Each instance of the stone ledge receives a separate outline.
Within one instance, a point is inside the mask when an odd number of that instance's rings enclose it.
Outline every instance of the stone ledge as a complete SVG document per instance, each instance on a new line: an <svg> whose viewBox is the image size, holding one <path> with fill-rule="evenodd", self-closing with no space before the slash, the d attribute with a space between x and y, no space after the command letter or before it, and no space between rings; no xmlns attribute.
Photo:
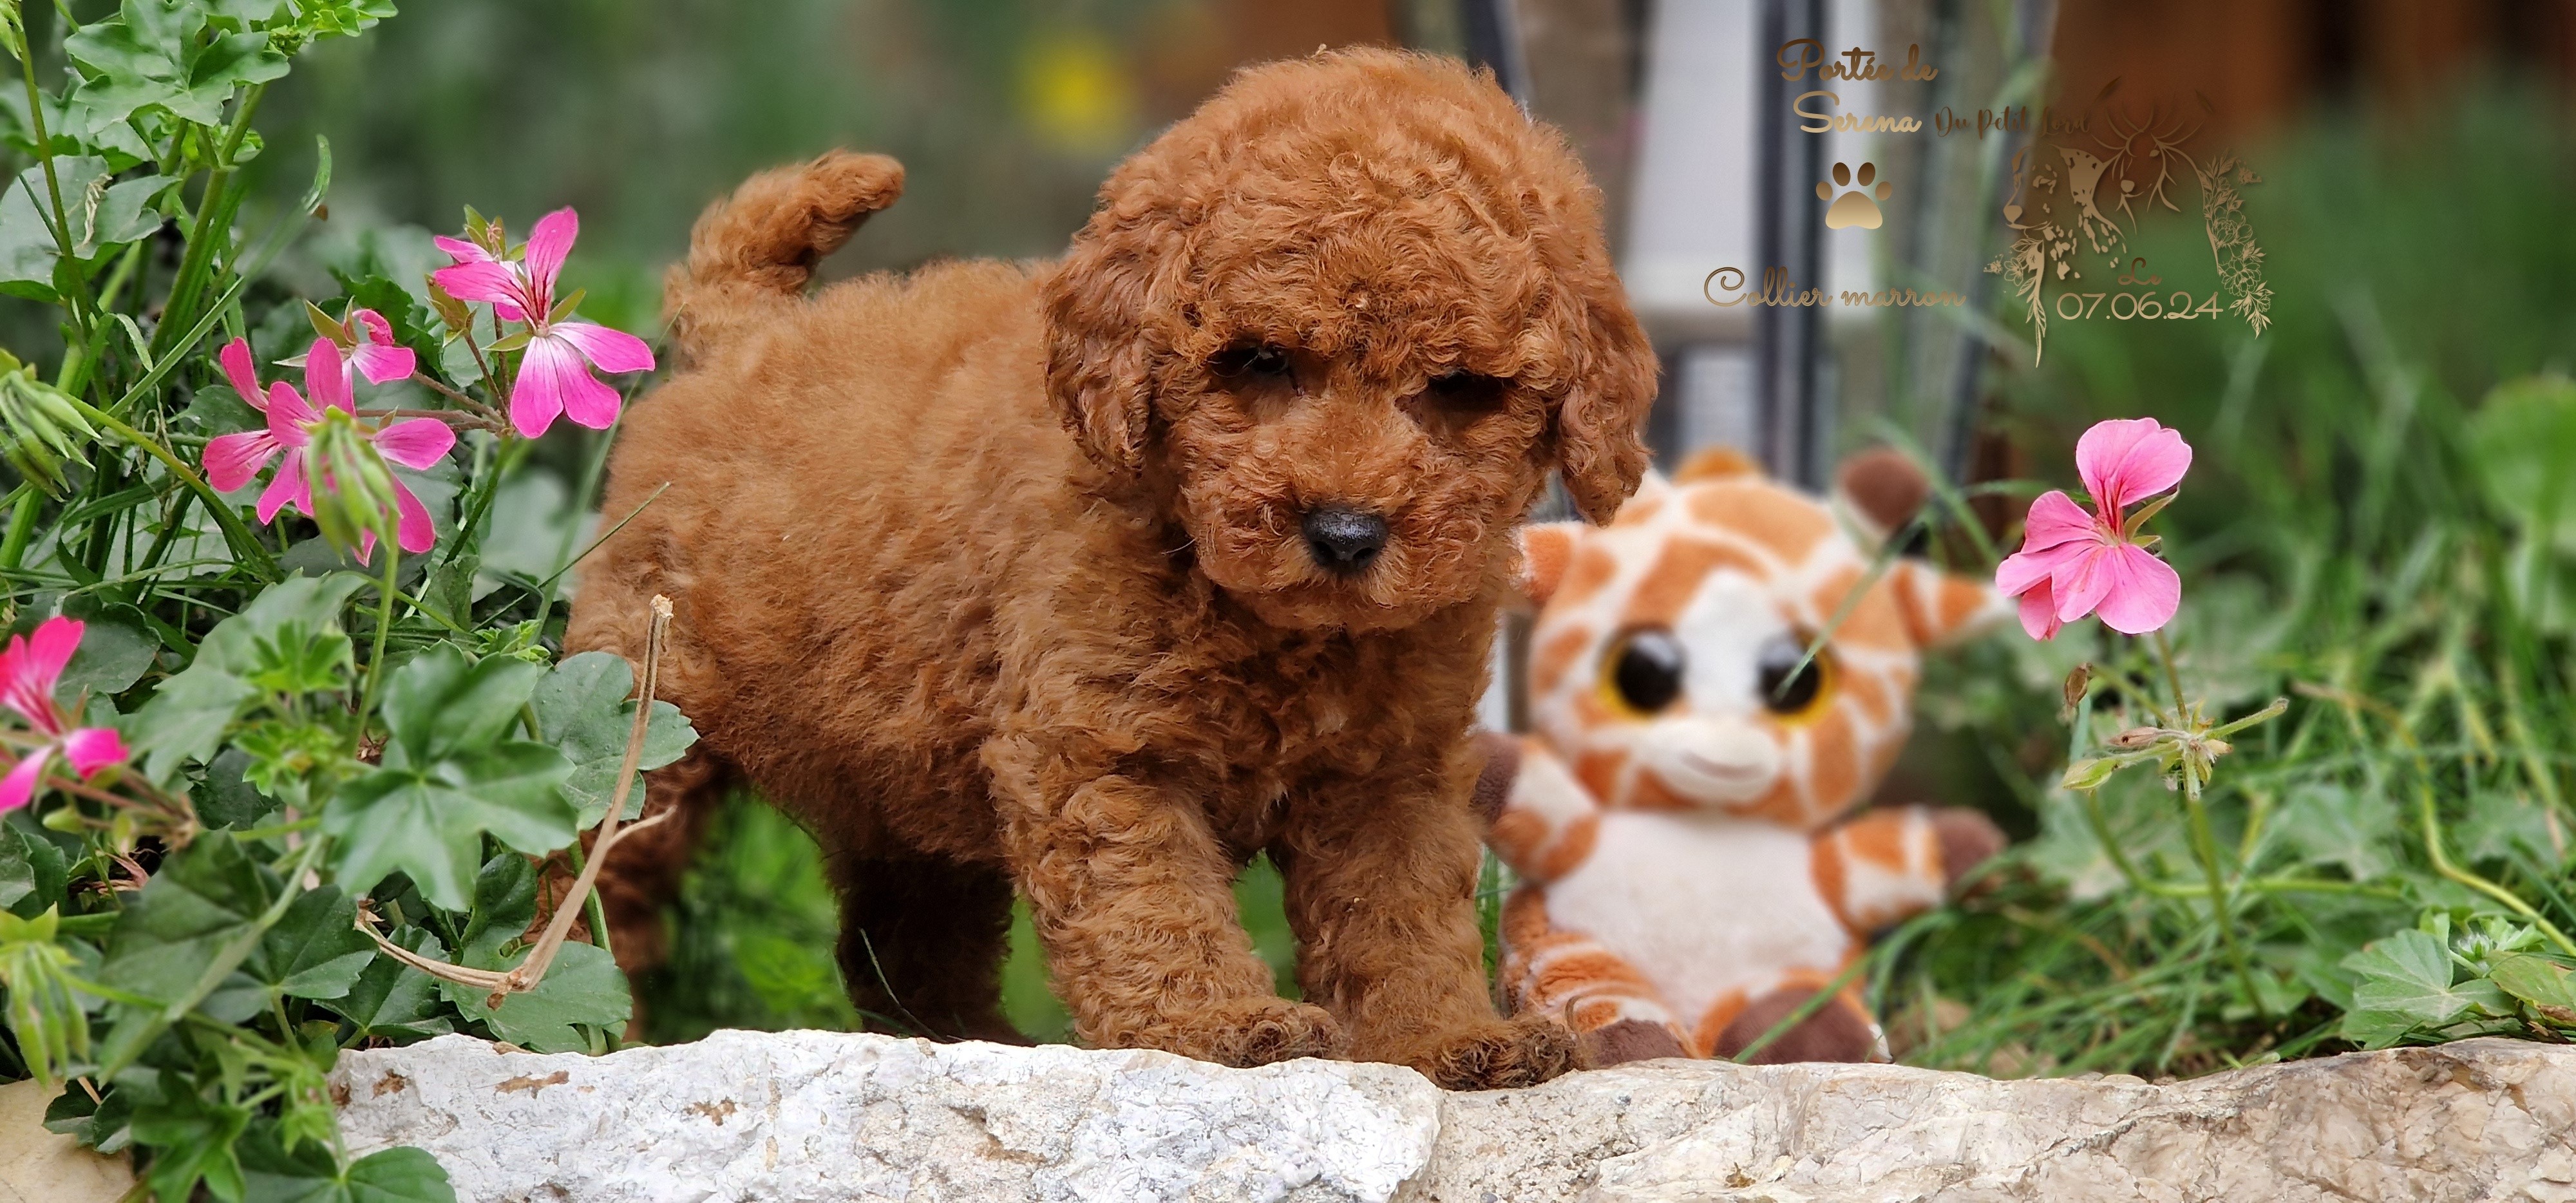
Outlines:
<svg viewBox="0 0 2576 1203"><path fill-rule="evenodd" d="M352 1153L415 1143L446 1164L462 1199L478 1201L913 1200L1379 1200L1520 1203L1525 1200L1869 1201L1896 1200L2576 1200L2576 1049L2494 1040L2267 1066L2160 1087L2123 1077L2009 1082L1890 1066L1756 1067L1669 1061L1572 1076L1533 1090L1450 1095L1400 1067L1311 1061L1236 1071L1159 1053L932 1043L859 1034L722 1032L694 1045L629 1050L601 1058L508 1053L464 1036L343 1057L333 1076Z"/></svg>

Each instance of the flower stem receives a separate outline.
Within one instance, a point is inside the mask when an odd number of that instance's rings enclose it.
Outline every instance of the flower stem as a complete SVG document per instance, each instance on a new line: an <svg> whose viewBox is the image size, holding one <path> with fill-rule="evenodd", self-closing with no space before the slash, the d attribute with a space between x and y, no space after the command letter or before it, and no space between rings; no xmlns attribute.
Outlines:
<svg viewBox="0 0 2576 1203"><path fill-rule="evenodd" d="M380 586L380 602L377 625L358 712L358 741L362 746L366 737L367 717L372 709L381 677L381 671L398 591L395 584L401 552L398 542L388 539L380 542L388 558Z"/></svg>
<svg viewBox="0 0 2576 1203"><path fill-rule="evenodd" d="M202 477L157 441L105 412L76 398L69 398L68 403L87 420L108 429L163 463L166 468L205 503L223 531L236 556L249 564L263 580L274 581L281 577L273 558L241 522L239 517L211 488Z"/></svg>
<svg viewBox="0 0 2576 1203"><path fill-rule="evenodd" d="M2501 885L2453 863L2446 853L2428 767L2422 763L2419 755L2416 770L2419 817L2424 830L2425 846L2437 872L2449 879L2494 898L2537 927L2566 955L2576 958L2576 943L2515 893Z"/></svg>
<svg viewBox="0 0 2576 1203"><path fill-rule="evenodd" d="M23 81L28 101L28 117L47 187L51 207L36 206L55 239L62 260L70 265L75 295L67 305L81 345L68 352L76 356L88 351L95 338L96 320L85 274L75 254L49 134L45 123L43 96L36 79L32 46L21 56ZM65 392L79 392L79 384L66 384Z"/></svg>
<svg viewBox="0 0 2576 1203"><path fill-rule="evenodd" d="M2212 920L2250 1003L2260 1017L2269 1018L2269 1012L2255 986L2249 959L2232 928L2235 892L2224 884L2216 843L2193 770L2186 766L2185 800L2195 856L2201 863L2208 883Z"/></svg>
<svg viewBox="0 0 2576 1203"><path fill-rule="evenodd" d="M2164 670L2168 687L2171 693L2175 709L2173 726L2183 726L2188 720L2188 708L2171 644L2164 630L2160 628L2154 632L2154 644L2158 658Z"/></svg>

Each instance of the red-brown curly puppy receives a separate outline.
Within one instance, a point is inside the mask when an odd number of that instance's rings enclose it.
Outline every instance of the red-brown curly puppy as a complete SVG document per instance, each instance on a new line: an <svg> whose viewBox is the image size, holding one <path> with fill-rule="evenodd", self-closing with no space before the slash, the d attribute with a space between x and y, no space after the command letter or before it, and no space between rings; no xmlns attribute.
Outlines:
<svg viewBox="0 0 2576 1203"><path fill-rule="evenodd" d="M1472 899L1480 831L1467 799L1480 762L1466 738L1521 520L1554 466L1586 514L1605 520L1638 481L1655 366L1603 248L1596 194L1567 148L1485 79L1440 59L1368 50L1254 68L1113 173L1096 214L1059 264L952 263L799 295L814 262L901 188L891 160L839 154L753 179L702 219L668 298L688 369L634 409L614 459L606 512L624 515L668 484L590 565L567 642L636 654L652 593L678 606L665 688L703 733L696 753L652 782L652 805L697 813L732 780L751 782L819 837L844 903L841 960L859 1006L937 1035L1011 1039L996 988L1013 886L1025 895L1079 1034L1094 1045L1156 1047L1233 1065L1333 1054L1411 1064L1452 1088L1526 1084L1567 1068L1574 1041L1552 1023L1499 1019L1490 1001ZM1229 882L1265 849L1284 871L1306 1003L1281 1000L1239 926ZM649 957L652 898L669 886L688 823L657 848L617 858L620 949Z"/></svg>

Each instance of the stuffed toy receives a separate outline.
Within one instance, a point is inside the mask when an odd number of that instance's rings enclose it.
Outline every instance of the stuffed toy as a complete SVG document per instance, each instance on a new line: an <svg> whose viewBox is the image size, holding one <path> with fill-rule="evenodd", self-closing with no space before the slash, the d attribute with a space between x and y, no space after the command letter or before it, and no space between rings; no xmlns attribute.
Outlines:
<svg viewBox="0 0 2576 1203"><path fill-rule="evenodd" d="M1523 880L1502 913L1504 995L1516 1011L1554 1013L1581 1035L1591 1065L1667 1056L1732 1057L1831 985L1875 931L1938 904L1961 874L2004 846L2001 831L1975 810L1894 807L1843 818L1872 795L1906 741L1921 649L1978 632L2012 612L1986 584L1904 557L1871 581L1876 543L1907 520L1927 490L1903 456L1881 450L1857 456L1841 470L1839 507L1765 479L1732 452L1700 456L1668 483L1652 477L1605 528L1558 522L1524 530L1524 587L1536 610L1528 672L1529 736L1493 737L1479 797L1492 815L1488 842ZM1885 1060L1884 1042L1854 983L1755 1055L1758 1062ZM1808 644L1831 631L1812 661Z"/></svg>

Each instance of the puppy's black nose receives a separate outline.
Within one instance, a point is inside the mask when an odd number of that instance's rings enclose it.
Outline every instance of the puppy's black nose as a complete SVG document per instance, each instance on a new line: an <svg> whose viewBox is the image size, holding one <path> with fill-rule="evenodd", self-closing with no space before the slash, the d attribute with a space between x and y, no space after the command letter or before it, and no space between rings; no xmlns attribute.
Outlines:
<svg viewBox="0 0 2576 1203"><path fill-rule="evenodd" d="M1328 571L1346 575L1357 573L1369 568L1384 546L1389 533L1386 522L1378 515L1343 508L1325 507L1310 511L1303 520L1302 528L1316 562Z"/></svg>

